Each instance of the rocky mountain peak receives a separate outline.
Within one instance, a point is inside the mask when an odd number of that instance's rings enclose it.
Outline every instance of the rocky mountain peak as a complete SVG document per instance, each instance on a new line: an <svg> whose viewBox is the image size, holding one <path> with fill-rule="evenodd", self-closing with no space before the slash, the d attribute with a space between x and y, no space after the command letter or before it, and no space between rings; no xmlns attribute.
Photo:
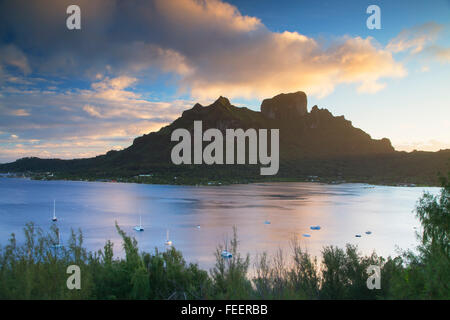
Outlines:
<svg viewBox="0 0 450 320"><path fill-rule="evenodd" d="M266 116L272 119L283 120L292 118L292 116L304 116L307 112L307 97L305 93L301 91L291 93L283 93L275 96L269 99L262 100L261 108L261 112Z"/></svg>
<svg viewBox="0 0 450 320"><path fill-rule="evenodd" d="M227 107L231 106L231 104L228 98L221 96L210 106L220 106Z"/></svg>

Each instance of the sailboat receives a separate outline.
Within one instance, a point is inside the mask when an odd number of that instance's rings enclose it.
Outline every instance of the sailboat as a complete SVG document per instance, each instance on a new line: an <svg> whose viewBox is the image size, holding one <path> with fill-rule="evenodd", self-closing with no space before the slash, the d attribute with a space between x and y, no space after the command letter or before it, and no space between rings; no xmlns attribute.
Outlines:
<svg viewBox="0 0 450 320"><path fill-rule="evenodd" d="M60 233L58 229L58 242L52 245L53 248L58 248L62 247Z"/></svg>
<svg viewBox="0 0 450 320"><path fill-rule="evenodd" d="M169 231L167 228L166 233L166 238L165 245L170 246L172 245L172 241L170 240L169 239Z"/></svg>
<svg viewBox="0 0 450 320"><path fill-rule="evenodd" d="M145 230L144 229L142 225L141 219L141 215L140 217L140 221L139 226L135 226L134 229L135 230L140 232Z"/></svg>
<svg viewBox="0 0 450 320"><path fill-rule="evenodd" d="M52 221L55 222L57 221L56 212L56 206L55 201L54 199L54 203L53 214Z"/></svg>

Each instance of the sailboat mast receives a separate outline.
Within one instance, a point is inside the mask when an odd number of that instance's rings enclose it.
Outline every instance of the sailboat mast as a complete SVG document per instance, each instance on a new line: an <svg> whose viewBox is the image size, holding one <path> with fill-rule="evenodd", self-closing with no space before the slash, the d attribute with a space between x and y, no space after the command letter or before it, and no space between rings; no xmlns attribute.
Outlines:
<svg viewBox="0 0 450 320"><path fill-rule="evenodd" d="M54 219L56 217L55 210L56 203L55 202L57 201L54 200L54 204L53 217Z"/></svg>

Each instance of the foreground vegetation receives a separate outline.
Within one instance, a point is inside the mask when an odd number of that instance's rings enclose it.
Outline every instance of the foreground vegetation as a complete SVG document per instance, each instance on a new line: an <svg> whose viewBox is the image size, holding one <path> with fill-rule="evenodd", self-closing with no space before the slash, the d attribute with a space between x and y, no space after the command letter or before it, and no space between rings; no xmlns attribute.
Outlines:
<svg viewBox="0 0 450 320"><path fill-rule="evenodd" d="M270 258L266 255L259 256L254 265L254 276L249 276L250 260L248 255L243 256L239 253L236 233L228 246L233 254L231 259L222 259L220 247L216 249L216 265L208 272L193 264L186 263L181 253L174 248L161 252L155 249L153 253L139 252L136 241L117 226L117 230L122 237L125 254L123 259L114 258L113 245L109 240L99 252L88 252L83 246L82 232L73 232L67 245L55 248L54 244L58 242L58 231L55 226L48 234L30 222L24 230L26 242L19 246L13 233L9 242L0 252L0 299L450 299L450 267L450 173L448 179L441 178L442 186L440 196L435 196L425 193L417 204L416 213L421 222L423 231L417 253L408 251L395 258L384 258L376 255L362 256L355 246L347 245L345 249L329 246L323 248L321 262L304 251L297 243L293 243L292 259L287 263L282 253ZM68 290L66 284L68 276L66 270L69 265L78 265L81 269L81 290ZM381 269L381 289L368 290L366 283L368 276L366 270L369 265L378 265Z"/></svg>

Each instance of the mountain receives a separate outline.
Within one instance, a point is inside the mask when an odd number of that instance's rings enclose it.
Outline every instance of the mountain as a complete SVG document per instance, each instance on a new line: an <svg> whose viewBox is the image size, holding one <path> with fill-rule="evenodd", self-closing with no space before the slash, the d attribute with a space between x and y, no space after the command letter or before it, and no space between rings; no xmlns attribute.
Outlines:
<svg viewBox="0 0 450 320"><path fill-rule="evenodd" d="M350 121L341 116L334 117L327 109L321 109L314 105L308 113L307 106L307 97L304 92L286 93L262 101L260 113L244 107L234 107L226 97L220 97L209 106L195 105L172 123L156 132L149 133L135 139L132 145L122 151L111 151L95 158L67 160L53 159L23 158L11 163L0 165L0 172L54 172L58 177L75 178L119 178L126 179L141 174L150 174L154 177L147 182L168 183L200 183L212 180L216 181L233 182L268 180L297 180L320 179L324 181L355 181L381 183L412 183L437 184L437 172L447 172L450 150L442 150L438 152L399 152L394 150L389 139L375 140L362 130L354 127ZM259 175L260 165L173 165L170 156L172 148L177 142L171 142L171 134L175 129L184 128L192 133L194 120L202 120L203 129L216 128L223 132L227 129L280 129L280 168L276 176L264 177Z"/></svg>

